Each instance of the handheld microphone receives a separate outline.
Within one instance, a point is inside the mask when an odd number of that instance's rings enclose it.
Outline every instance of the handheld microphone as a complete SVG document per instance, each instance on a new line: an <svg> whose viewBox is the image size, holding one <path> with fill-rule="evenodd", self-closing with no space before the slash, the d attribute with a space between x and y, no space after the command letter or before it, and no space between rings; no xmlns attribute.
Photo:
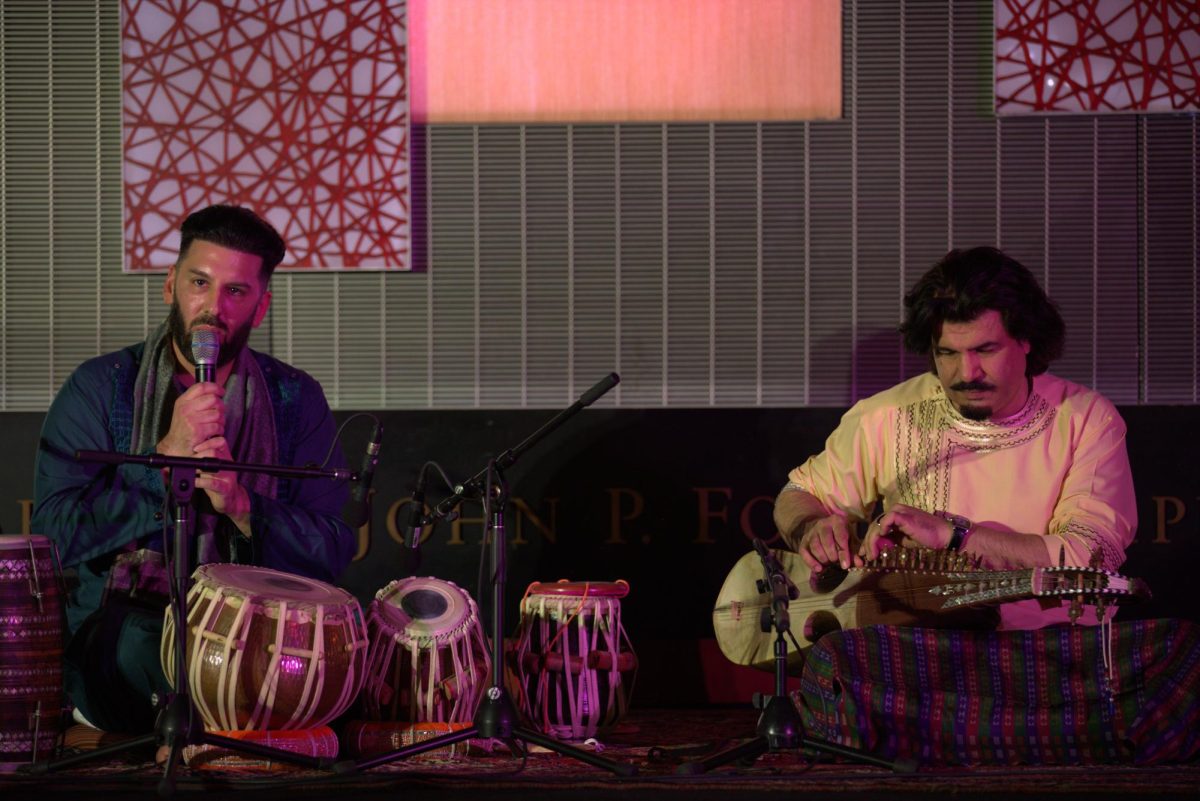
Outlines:
<svg viewBox="0 0 1200 801"><path fill-rule="evenodd" d="M195 379L197 383L211 382L215 380L216 366L219 350L219 340L216 332L208 330L194 331L191 344L192 360L195 370Z"/></svg>
<svg viewBox="0 0 1200 801"><path fill-rule="evenodd" d="M415 550L419 547L424 513L424 501L428 462L419 471L416 484L412 493L411 506L406 532L410 548Z"/></svg>
<svg viewBox="0 0 1200 801"><path fill-rule="evenodd" d="M359 475L359 480L353 489L351 499L347 506L349 510L348 521L352 528L358 529L367 522L370 512L370 506L369 501L370 489L378 463L383 431L382 425L377 421L365 451L363 465Z"/></svg>

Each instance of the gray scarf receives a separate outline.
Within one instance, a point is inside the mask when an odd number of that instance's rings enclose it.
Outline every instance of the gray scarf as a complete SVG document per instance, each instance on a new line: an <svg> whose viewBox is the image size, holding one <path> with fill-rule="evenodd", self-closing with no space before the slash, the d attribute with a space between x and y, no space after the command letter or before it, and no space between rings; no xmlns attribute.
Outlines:
<svg viewBox="0 0 1200 801"><path fill-rule="evenodd" d="M238 462L275 464L277 460L277 441L273 410L262 371L247 346L238 355L225 385L225 433L233 460ZM177 366L165 321L148 336L134 386L131 454L151 453L169 427L175 396L174 385ZM196 516L195 532L196 554L200 564L224 560L229 545L218 536L218 524L221 519L206 502ZM238 473L239 483L250 491L274 499L277 489L276 478L265 474Z"/></svg>

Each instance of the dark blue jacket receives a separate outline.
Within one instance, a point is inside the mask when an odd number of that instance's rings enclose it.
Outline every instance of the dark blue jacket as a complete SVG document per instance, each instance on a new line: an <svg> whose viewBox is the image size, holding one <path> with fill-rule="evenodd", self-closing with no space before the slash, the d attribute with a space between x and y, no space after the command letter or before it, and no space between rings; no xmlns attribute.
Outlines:
<svg viewBox="0 0 1200 801"><path fill-rule="evenodd" d="M129 452L132 435L133 387L145 345L141 343L89 360L74 371L57 394L45 418L36 461L32 532L49 536L57 544L64 566L77 566L80 584L73 593L68 615L72 632L97 607L113 558L131 545L156 547L170 514L166 508L166 489L159 469L136 465L108 466L75 461L73 454L80 449ZM334 582L354 554L354 533L339 515L349 493L345 483L328 480L280 480L276 500L250 492L252 536L247 540L239 534L230 538L233 560ZM336 425L319 384L309 375L267 355L252 351L266 378L275 421L279 461L286 466L322 465L335 439ZM341 447L334 447L328 467L345 467Z"/></svg>

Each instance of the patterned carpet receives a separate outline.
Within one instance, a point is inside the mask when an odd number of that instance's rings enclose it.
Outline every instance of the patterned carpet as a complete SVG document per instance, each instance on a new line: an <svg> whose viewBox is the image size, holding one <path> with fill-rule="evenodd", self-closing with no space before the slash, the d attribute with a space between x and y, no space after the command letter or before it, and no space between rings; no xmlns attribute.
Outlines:
<svg viewBox="0 0 1200 801"><path fill-rule="evenodd" d="M1046 768L922 769L904 776L884 768L819 757L814 761L798 751L769 753L750 765L732 764L695 777L675 774L679 763L705 756L753 734L757 713L750 708L715 708L700 710L637 710L599 738L602 757L637 768L637 776L627 778L533 746L524 760L499 747L489 752L476 746L456 755L428 754L346 775L303 768L183 767L175 773L177 798L245 798L248 791L255 799L376 798L419 799L471 794L481 801L537 797L577 799L639 798L658 792L686 792L688 798L747 799L767 794L802 792L805 801L854 798L908 799L948 793L976 800L1051 796L1058 799L1200 798L1200 763L1137 769L1123 766ZM0 798L72 799L155 798L163 770L153 765L153 750L144 749L42 776L0 775Z"/></svg>

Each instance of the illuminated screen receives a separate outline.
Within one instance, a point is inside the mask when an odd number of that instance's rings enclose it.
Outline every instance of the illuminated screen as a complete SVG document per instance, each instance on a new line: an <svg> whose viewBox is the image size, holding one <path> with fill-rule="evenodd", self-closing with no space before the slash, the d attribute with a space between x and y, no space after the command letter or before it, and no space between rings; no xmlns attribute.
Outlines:
<svg viewBox="0 0 1200 801"><path fill-rule="evenodd" d="M620 122L629 121L834 119L841 116L841 0L409 0L410 104L415 122Z"/></svg>
<svg viewBox="0 0 1200 801"><path fill-rule="evenodd" d="M1063 3L1058 0L1004 0L995 4L995 85L997 114L1105 112L1179 112L1200 110L1200 17L1196 3L1167 0L1092 0L1086 3Z"/></svg>

